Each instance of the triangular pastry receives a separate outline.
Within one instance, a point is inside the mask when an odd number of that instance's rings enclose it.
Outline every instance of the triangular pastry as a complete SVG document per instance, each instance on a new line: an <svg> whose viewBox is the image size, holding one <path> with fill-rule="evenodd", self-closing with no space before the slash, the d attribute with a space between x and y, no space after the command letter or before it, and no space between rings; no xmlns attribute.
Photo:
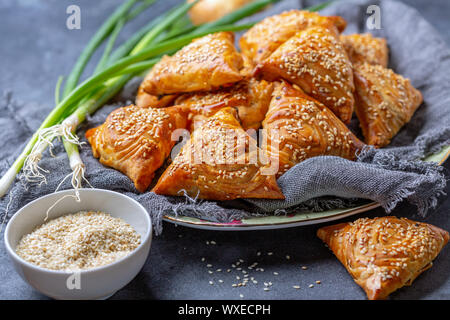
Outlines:
<svg viewBox="0 0 450 320"><path fill-rule="evenodd" d="M247 31L240 39L240 46L243 54L256 65L263 62L267 58L281 45L292 37L299 31L304 30L312 26L317 26L333 24L340 32L344 30L346 26L346 22L342 17L336 16L325 17L313 12L297 10L290 10L277 15L267 17Z"/></svg>
<svg viewBox="0 0 450 320"><path fill-rule="evenodd" d="M278 159L279 169L277 176L280 176L296 164L308 158L323 155L339 156L351 160L355 159L357 151L361 149L364 145L327 107L302 92L300 88L295 89L289 84L283 81L275 87L269 109L263 124L264 131L267 136L267 150L271 159Z"/></svg>
<svg viewBox="0 0 450 320"><path fill-rule="evenodd" d="M330 108L344 123L349 123L353 114L354 100L353 95L354 87L352 66L334 27L312 27L297 33L271 54L260 66L258 71L264 79L271 81L282 78L299 86L304 92Z"/></svg>
<svg viewBox="0 0 450 320"><path fill-rule="evenodd" d="M112 112L101 126L86 131L86 137L91 145L94 157L99 158L101 163L116 169L127 175L134 183L137 190L144 192L150 184L154 176L154 172L161 167L165 160L169 155L175 142L171 135L174 130L186 127L187 116L179 107L170 107L162 109L152 108L140 108L133 105L120 108Z"/></svg>
<svg viewBox="0 0 450 320"><path fill-rule="evenodd" d="M367 62L367 63L375 65L380 65L387 68L388 62L388 56L389 56L387 44L386 39L374 37L371 34L367 33L365 34L361 34L341 35L340 38L352 64L361 63Z"/></svg>
<svg viewBox="0 0 450 320"><path fill-rule="evenodd" d="M273 84L263 80L260 81L253 79L248 80L244 80L230 87L215 91L207 92L199 92L180 96L174 103L189 110L189 117L191 121L191 130L200 125L204 120L213 115L219 110L225 107L237 107L239 119L244 130L253 129L259 129L266 113L269 105L273 88Z"/></svg>
<svg viewBox="0 0 450 320"><path fill-rule="evenodd" d="M136 106L143 108L163 108L168 106L172 104L178 96L179 95L173 94L169 95L157 96L149 94L143 89L142 85L141 85L138 90L135 101Z"/></svg>
<svg viewBox="0 0 450 320"><path fill-rule="evenodd" d="M220 32L205 36L195 40L188 45L184 47L172 56L164 56L152 69L143 82L143 89L148 93L154 95L161 95L177 93L214 90L224 86L228 86L243 79L240 71L243 67L243 58L237 51L234 45L234 35L229 32Z"/></svg>
<svg viewBox="0 0 450 320"><path fill-rule="evenodd" d="M144 86L145 82L151 74L151 71L144 79L140 85L137 92L135 100L135 105L139 107L146 108L150 107L151 108L163 108L173 104L173 103L178 96L177 94L161 95L153 95L148 93L144 90Z"/></svg>
<svg viewBox="0 0 450 320"><path fill-rule="evenodd" d="M194 198L214 200L230 200L238 198L252 198L285 199L276 182L274 172L271 172L269 164L263 165L259 160L257 155L261 153L254 140L241 127L236 117L236 111L232 108L223 108L207 120L193 132L190 139L182 148L171 164L162 175L152 191L160 195L180 196L187 195Z"/></svg>
<svg viewBox="0 0 450 320"><path fill-rule="evenodd" d="M355 110L360 123L361 128L367 144L373 145L377 147L382 147L388 145L392 139L405 124L409 122L414 113L423 101L421 93L411 85L409 80L395 73L391 69L387 69L379 65L371 65L367 63L354 65L355 92L356 106Z"/></svg>
<svg viewBox="0 0 450 320"><path fill-rule="evenodd" d="M406 285L410 285L416 277L431 266L432 262L449 240L448 232L429 224L417 222L404 218L389 216L371 219L365 218L359 219L352 223L344 223L320 228L317 232L317 236L324 241L351 275L356 283L362 287L370 300L383 299L396 290Z"/></svg>

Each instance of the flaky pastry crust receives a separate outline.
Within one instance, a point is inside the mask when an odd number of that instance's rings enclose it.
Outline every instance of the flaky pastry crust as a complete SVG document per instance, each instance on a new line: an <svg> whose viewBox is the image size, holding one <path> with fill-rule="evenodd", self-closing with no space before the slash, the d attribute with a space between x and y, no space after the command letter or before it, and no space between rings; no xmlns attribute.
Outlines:
<svg viewBox="0 0 450 320"><path fill-rule="evenodd" d="M379 65L371 65L367 63L354 65L354 69L356 108L356 114L360 122L360 125L367 144L373 145L377 147L382 147L388 145L392 139L406 123L408 123L415 112L423 100L422 95L419 90L415 89L412 85L409 80L395 73L391 69L387 69Z"/></svg>
<svg viewBox="0 0 450 320"><path fill-rule="evenodd" d="M271 81L282 78L299 86L304 92L328 107L345 123L349 123L353 114L354 100L353 95L354 87L352 66L344 49L339 39L335 28L317 27L311 27L296 34L283 44L262 63L258 72L265 79Z"/></svg>
<svg viewBox="0 0 450 320"><path fill-rule="evenodd" d="M175 142L171 136L175 129L186 127L187 116L179 107L170 107L162 109L152 108L141 108L131 105L114 110L107 118L104 124L96 128L89 129L86 133L86 137L91 145L94 157L99 158L102 164L116 169L127 175L133 182L138 191L143 192L148 188L154 176L154 172L161 167L170 153Z"/></svg>
<svg viewBox="0 0 450 320"><path fill-rule="evenodd" d="M137 93L135 102L136 106L143 108L163 108L173 104L173 103L178 96L177 94L166 95L162 96L157 96L149 94L143 89L142 84L139 88Z"/></svg>
<svg viewBox="0 0 450 320"><path fill-rule="evenodd" d="M340 38L352 64L363 63L367 62L367 63L375 65L380 65L386 68L388 64L389 53L386 39L374 37L371 34L367 33L365 34L361 34L341 35Z"/></svg>
<svg viewBox="0 0 450 320"><path fill-rule="evenodd" d="M317 236L324 241L351 275L357 284L363 288L370 300L383 299L396 290L406 285L410 285L418 275L431 266L432 262L449 240L448 232L429 224L414 221L404 218L390 216L371 219L365 218L359 219L352 223L344 223L320 228L317 232Z"/></svg>
<svg viewBox="0 0 450 320"><path fill-rule="evenodd" d="M172 56L164 56L152 69L146 77L142 85L144 90L148 93L154 95L161 95L177 93L214 90L224 86L228 86L243 79L240 71L243 67L243 60L241 55L237 51L234 45L234 35L230 32L217 32L195 40L188 45L184 47Z"/></svg>
<svg viewBox="0 0 450 320"><path fill-rule="evenodd" d="M181 106L189 111L189 117L191 125L191 131L203 123L208 118L224 107L236 107L238 111L238 116L244 130L253 129L259 129L267 111L270 102L273 89L273 84L263 80L259 81L253 78L249 80L244 80L230 87L215 91L186 94L179 97L174 103Z"/></svg>
<svg viewBox="0 0 450 320"><path fill-rule="evenodd" d="M303 93L300 88L295 89L289 84L283 81L275 88L268 112L262 125L268 137L267 144L267 152L272 159L278 159L279 169L277 176L280 176L296 164L308 158L323 155L337 156L351 160L356 159L356 153L363 148L364 144L324 105Z"/></svg>
<svg viewBox="0 0 450 320"><path fill-rule="evenodd" d="M298 32L313 26L327 26L334 25L340 32L344 30L346 26L346 22L342 17L336 16L325 17L313 12L298 10L290 10L277 15L267 17L247 31L240 39L240 46L243 54L256 65L263 62L267 58L281 45L288 40Z"/></svg>
<svg viewBox="0 0 450 320"><path fill-rule="evenodd" d="M285 199L277 184L274 173L265 172L269 167L260 163L258 157L259 148L257 148L256 143L240 126L235 109L231 108L223 108L211 117L192 133L191 138L183 147L172 163L165 171L152 191L158 194L174 196L180 196L187 195L194 198L214 200L230 200L238 198L252 198Z"/></svg>

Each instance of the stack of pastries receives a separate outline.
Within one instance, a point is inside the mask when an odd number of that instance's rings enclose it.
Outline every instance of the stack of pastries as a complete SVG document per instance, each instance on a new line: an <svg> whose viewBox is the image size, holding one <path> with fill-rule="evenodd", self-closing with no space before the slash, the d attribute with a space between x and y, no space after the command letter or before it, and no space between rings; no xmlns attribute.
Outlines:
<svg viewBox="0 0 450 320"><path fill-rule="evenodd" d="M382 147L387 145L404 124L408 122L423 100L420 92L406 79L387 68L388 50L386 41L367 34L341 35L346 26L345 20L339 16L329 17L306 11L292 10L264 19L246 32L239 41L240 51L236 48L234 36L231 32L220 32L196 39L172 56L166 56L150 70L138 90L136 104L120 108L109 115L104 124L87 132L86 136L92 147L94 156L100 158L100 162L123 172L134 182L137 190L144 193L152 183L156 171L167 163L167 167L151 190L158 194L174 196L186 195L202 199L225 200L240 198L284 199L283 194L275 180L304 159L322 155L332 155L354 160L358 152L367 144ZM361 142L347 127L355 111L366 143ZM191 138L180 148L174 148L182 130L187 131ZM257 133L257 129L264 129L259 138Z"/></svg>
<svg viewBox="0 0 450 320"><path fill-rule="evenodd" d="M165 56L147 75L138 90L136 104L120 108L111 113L102 125L87 131L86 136L92 147L93 153L103 164L124 172L134 183L137 190L144 192L154 183L152 191L160 195L183 196L220 201L244 198L285 199L276 180L298 163L315 156L330 155L353 160L364 146L385 147L411 118L422 101L422 95L409 81L388 68L388 49L386 40L367 34L341 35L347 24L342 17L327 17L306 11L292 10L262 20L241 37L239 53L232 33L220 32L197 39L172 56ZM371 299L383 299L398 288L412 283L417 276L428 268L449 239L447 232L431 225L394 217L360 219L352 223L344 223L319 229L317 234L329 247ZM358 139L347 127L355 112L365 141ZM155 183L155 174L161 167L165 169ZM175 142L187 136L179 145Z"/></svg>

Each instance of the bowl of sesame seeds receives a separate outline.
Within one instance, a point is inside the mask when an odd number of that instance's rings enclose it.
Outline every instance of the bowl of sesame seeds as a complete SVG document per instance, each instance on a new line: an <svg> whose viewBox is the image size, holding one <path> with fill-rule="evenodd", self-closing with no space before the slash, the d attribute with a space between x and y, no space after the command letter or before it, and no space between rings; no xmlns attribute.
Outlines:
<svg viewBox="0 0 450 320"><path fill-rule="evenodd" d="M79 200L74 195L73 190L61 191L36 199L19 210L11 219L6 228L4 237L6 249L15 269L23 280L42 293L56 299L106 299L127 284L139 273L146 261L150 250L152 234L152 222L145 208L132 198L113 191L97 189L79 189Z"/></svg>

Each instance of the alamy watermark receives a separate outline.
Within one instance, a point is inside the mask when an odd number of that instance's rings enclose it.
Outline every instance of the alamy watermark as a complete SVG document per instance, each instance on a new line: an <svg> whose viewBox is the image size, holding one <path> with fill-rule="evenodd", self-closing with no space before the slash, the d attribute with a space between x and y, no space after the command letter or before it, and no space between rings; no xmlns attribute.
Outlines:
<svg viewBox="0 0 450 320"><path fill-rule="evenodd" d="M178 142L172 150L171 155L172 162L178 157L185 157L181 160L192 165L206 164L211 166L239 164L240 165L262 165L261 174L266 175L272 175L277 173L279 168L278 154L279 150L280 134L279 129L272 129L268 130L264 129L259 130L249 129L245 133L241 130L237 129L221 129L223 128L204 129L201 127L195 130L195 139L189 141L191 136L189 131L185 129L178 129L173 131L171 137L172 141ZM181 148L190 142L189 152L184 152L180 154ZM271 150L271 157L268 156L267 150ZM258 139L260 147L258 149Z"/></svg>
<svg viewBox="0 0 450 320"><path fill-rule="evenodd" d="M369 30L380 29L381 29L381 10L379 6L377 5L371 5L367 7L366 13L370 15L367 19L366 21L366 25Z"/></svg>
<svg viewBox="0 0 450 320"><path fill-rule="evenodd" d="M66 12L69 15L66 20L66 26L69 30L80 29L81 29L81 10L79 6L77 5L71 5L67 7Z"/></svg>
<svg viewBox="0 0 450 320"><path fill-rule="evenodd" d="M68 290L81 290L81 273L79 272L74 272L67 278L66 282L66 286Z"/></svg>

